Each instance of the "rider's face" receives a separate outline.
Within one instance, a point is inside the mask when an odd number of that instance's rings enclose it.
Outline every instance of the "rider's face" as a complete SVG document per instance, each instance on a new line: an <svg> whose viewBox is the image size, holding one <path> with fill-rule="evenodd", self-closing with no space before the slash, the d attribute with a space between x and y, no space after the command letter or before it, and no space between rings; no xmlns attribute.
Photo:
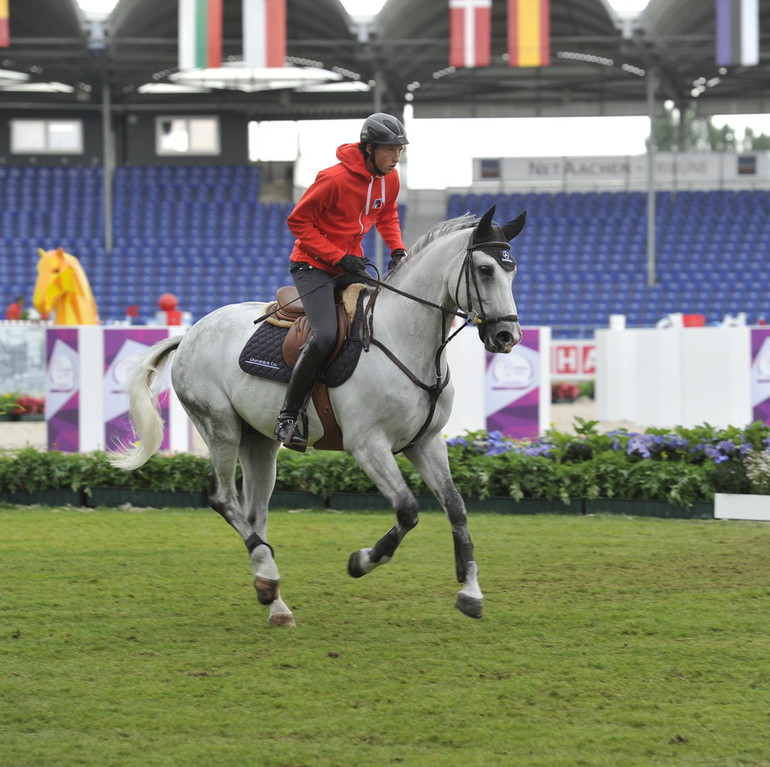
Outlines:
<svg viewBox="0 0 770 767"><path fill-rule="evenodd" d="M374 164L384 174L390 173L398 165L405 147L401 145L377 145L374 151Z"/></svg>

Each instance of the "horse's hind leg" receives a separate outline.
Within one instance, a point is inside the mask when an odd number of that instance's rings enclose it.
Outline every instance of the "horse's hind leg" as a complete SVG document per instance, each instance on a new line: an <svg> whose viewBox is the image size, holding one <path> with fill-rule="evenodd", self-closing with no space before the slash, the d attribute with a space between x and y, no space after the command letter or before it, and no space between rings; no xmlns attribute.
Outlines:
<svg viewBox="0 0 770 767"><path fill-rule="evenodd" d="M440 502L450 522L454 544L455 560L457 579L463 585L457 596L456 607L465 615L475 618L481 618L483 613L483 595L478 583L478 567L474 559L473 544L467 526L467 515L464 503L452 479L444 439L439 435L426 443L420 444L405 452L406 457L415 465L426 484Z"/></svg>
<svg viewBox="0 0 770 767"><path fill-rule="evenodd" d="M255 584L259 601L271 607L271 622L290 626L294 620L272 620L273 610L278 615L288 611L281 602L275 609L271 605L279 599L279 574L274 560L272 547L266 542L266 509L275 475L274 455L272 460L262 459L268 475L270 489L267 493L267 499L263 499L264 511L259 529L260 487L264 496L264 487L258 484L250 520L244 513L236 485L236 472L239 450L249 457L249 469L252 461L258 462L259 458L251 458L252 442L256 445L255 433L244 434L244 423L235 411L224 407L215 408L213 404L197 409L188 401L186 406L191 419L207 445L213 470L213 479L209 494L209 503L241 536L249 553L255 575ZM247 443L242 449L241 442ZM266 455L271 455L268 448Z"/></svg>
<svg viewBox="0 0 770 767"><path fill-rule="evenodd" d="M280 447L279 443L264 436L244 425L239 454L243 476L242 507L257 539L265 543L250 550L254 577L254 584L259 602L270 605L270 623L279 626L296 626L293 614L280 596L280 576L275 562L273 549L267 543L268 504L274 487L276 472L276 460Z"/></svg>

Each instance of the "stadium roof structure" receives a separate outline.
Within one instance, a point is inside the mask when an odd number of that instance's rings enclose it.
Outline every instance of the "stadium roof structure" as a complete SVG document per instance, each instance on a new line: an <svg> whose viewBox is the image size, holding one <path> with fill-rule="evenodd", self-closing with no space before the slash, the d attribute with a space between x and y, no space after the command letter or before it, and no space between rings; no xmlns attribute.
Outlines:
<svg viewBox="0 0 770 767"><path fill-rule="evenodd" d="M715 0L651 0L631 37L624 36L602 0L551 0L551 67L514 69L506 61L506 0L493 0L492 66L457 70L449 66L448 0L389 0L370 24L355 23L338 0L287 0L287 69L282 73L242 70L241 0L224 0L223 56L228 77L215 84L180 79L178 68L178 13L176 0L120 0L104 22L88 20L74 0L10 0L11 47L0 50L0 106L7 109L61 109L104 108L105 83L111 110L199 110L236 111L261 120L358 118L376 110L400 113L405 103L412 103L415 117L510 117L648 114L646 72L653 67L656 105L671 99L680 109L693 104L701 115L770 112L770 0L760 0L760 62L758 66L719 68L715 62Z"/></svg>

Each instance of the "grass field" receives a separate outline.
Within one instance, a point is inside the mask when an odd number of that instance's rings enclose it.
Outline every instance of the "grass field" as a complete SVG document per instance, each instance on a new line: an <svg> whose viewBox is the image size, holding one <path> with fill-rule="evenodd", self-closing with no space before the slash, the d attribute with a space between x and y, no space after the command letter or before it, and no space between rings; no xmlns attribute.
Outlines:
<svg viewBox="0 0 770 767"><path fill-rule="evenodd" d="M419 767L618 767L770 765L770 610L770 526L760 523L590 517L473 515L471 522L486 600L484 619L475 622L455 611L452 544L447 522L437 513L425 513L390 564L357 581L346 576L347 554L376 540L393 522L387 513L273 512L270 534L282 570L284 597L297 618L297 629L273 629L254 595L247 556L239 539L214 512L187 510L77 510L0 508L0 766L5 767L210 767L378 767L392 764Z"/></svg>

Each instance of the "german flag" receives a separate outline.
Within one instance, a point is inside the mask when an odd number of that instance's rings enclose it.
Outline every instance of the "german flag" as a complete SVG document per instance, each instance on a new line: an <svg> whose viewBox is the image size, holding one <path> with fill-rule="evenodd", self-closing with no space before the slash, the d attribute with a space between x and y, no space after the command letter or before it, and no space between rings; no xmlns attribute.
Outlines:
<svg viewBox="0 0 770 767"><path fill-rule="evenodd" d="M509 65L516 67L541 67L550 65L550 0L508 0L508 43Z"/></svg>

